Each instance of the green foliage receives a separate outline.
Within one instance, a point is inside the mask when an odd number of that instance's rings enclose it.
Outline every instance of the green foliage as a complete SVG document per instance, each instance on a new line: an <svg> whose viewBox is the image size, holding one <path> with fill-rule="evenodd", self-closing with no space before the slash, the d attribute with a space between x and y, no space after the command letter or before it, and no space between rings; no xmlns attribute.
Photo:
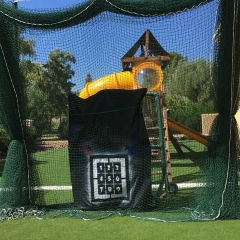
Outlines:
<svg viewBox="0 0 240 240"><path fill-rule="evenodd" d="M68 126L69 128L68 120L69 119L65 118L60 122L58 129L60 136L61 139L68 139Z"/></svg>
<svg viewBox="0 0 240 240"><path fill-rule="evenodd" d="M49 120L51 115L51 107L49 104L47 97L45 93L39 89L35 88L34 86L30 86L27 90L28 104L28 116L29 118L34 120L34 125L37 129L38 133L41 134L43 130L45 130L48 125L49 125Z"/></svg>
<svg viewBox="0 0 240 240"><path fill-rule="evenodd" d="M27 145L32 145L35 141L39 135L39 133L35 126L27 126L26 129L25 142L26 140Z"/></svg>
<svg viewBox="0 0 240 240"><path fill-rule="evenodd" d="M214 112L214 106L211 92L210 69L210 63L205 60L201 58L195 61L190 61L185 57L175 52L170 53L171 59L170 66L164 70L165 78L165 82L166 100L167 106L171 111L171 117L176 120L189 127L197 131L201 131L201 114Z"/></svg>
<svg viewBox="0 0 240 240"><path fill-rule="evenodd" d="M25 37L21 36L19 38L19 50L21 55L24 56L28 56L30 57L35 55L36 54L35 49L34 50L35 44L36 43L33 39L29 39L27 40L23 38Z"/></svg>
<svg viewBox="0 0 240 240"><path fill-rule="evenodd" d="M43 66L44 72L43 70L42 80L39 84L39 88L46 94L47 93L48 100L51 105L52 111L52 116L58 116L67 114L68 98L68 94L70 93L71 89L75 84L69 81L74 75L74 71L71 68L71 64L76 61L73 55L66 51L61 51L58 49L56 49L50 53L48 61Z"/></svg>
<svg viewBox="0 0 240 240"><path fill-rule="evenodd" d="M191 61L183 60L185 61L180 61L172 67L166 72L165 79L165 88L168 95L173 95L177 94L188 98L194 102L204 101L208 101L212 99L211 92L210 69L210 64L203 59L199 59L196 61ZM175 67L175 69L171 68Z"/></svg>
<svg viewBox="0 0 240 240"><path fill-rule="evenodd" d="M191 102L187 97L176 94L170 95L170 97L167 93L166 101L168 108L174 111L179 109L183 109L184 110L187 106L187 105L191 103Z"/></svg>
<svg viewBox="0 0 240 240"><path fill-rule="evenodd" d="M52 129L55 129L53 130L58 129L60 122L61 119L57 118L53 118L52 120L51 118L51 125Z"/></svg>
<svg viewBox="0 0 240 240"><path fill-rule="evenodd" d="M25 59L20 62L20 69L25 78L26 82L26 88L29 87L33 86L42 79L43 68L41 64L37 62L34 62L28 59Z"/></svg>
<svg viewBox="0 0 240 240"><path fill-rule="evenodd" d="M170 64L168 68L166 68L164 72L166 76L170 74L174 73L175 70L178 65L181 64L182 61L187 61L187 57L184 57L180 54L176 52L171 52L169 53L171 58Z"/></svg>
<svg viewBox="0 0 240 240"><path fill-rule="evenodd" d="M188 99L188 98L176 95L171 96L173 97L168 97L166 100L167 105L170 110L170 117L183 124L195 130L196 131L200 131L201 133L201 114L214 112L214 106L213 101L201 102L193 102Z"/></svg>
<svg viewBox="0 0 240 240"><path fill-rule="evenodd" d="M7 152L8 146L10 142L10 138L1 126L0 127L0 152L5 152L3 153Z"/></svg>
<svg viewBox="0 0 240 240"><path fill-rule="evenodd" d="M42 65L36 62L32 62L31 60L21 60L21 70L26 80L27 106L27 118L34 119L34 124L39 134L50 127L50 122L52 118L67 114L68 108L68 96L74 84L69 81L75 73L71 68L71 64L75 62L75 57L68 52L57 49L49 53L49 58L46 64Z"/></svg>

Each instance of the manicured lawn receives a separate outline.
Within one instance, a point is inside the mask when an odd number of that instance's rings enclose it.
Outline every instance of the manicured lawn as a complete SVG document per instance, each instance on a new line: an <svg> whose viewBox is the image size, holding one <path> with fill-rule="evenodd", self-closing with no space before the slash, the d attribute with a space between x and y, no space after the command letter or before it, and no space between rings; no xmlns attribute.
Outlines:
<svg viewBox="0 0 240 240"><path fill-rule="evenodd" d="M184 153L184 157L180 157L175 150L172 145L170 145L171 147L170 152L171 150L171 162L172 170L173 182L178 183L191 183L200 182L202 181L201 170L201 165L204 160L204 158L206 154L206 150L207 150L205 146L192 140L179 140L180 147L181 147Z"/></svg>
<svg viewBox="0 0 240 240"><path fill-rule="evenodd" d="M35 164L39 174L40 184L42 186L58 186L60 187L71 186L68 150L67 148L62 148L39 152L38 152L33 155ZM181 157L177 154L175 149L171 145L171 154L172 156L171 161L173 182L180 184L185 184L202 182L200 171L201 171L200 165L205 153L205 148L200 144L195 141L187 140L180 140L179 143L184 151L185 156ZM143 218L147 217L149 218L173 220L174 219L191 219L190 212L182 211L182 209L187 209L193 204L196 189L190 188L187 184L185 189L181 187L176 195L169 194L162 199L158 211L149 213L133 213L138 217ZM65 204L63 203L71 204L73 203L72 190L41 190L45 205L58 204ZM152 163L152 172L161 170L161 164L157 163ZM152 175L153 184L158 185L161 175ZM165 210L172 211L175 213L164 213ZM156 187L153 191L153 195L156 196ZM91 218L94 218L94 214L91 214Z"/></svg>
<svg viewBox="0 0 240 240"><path fill-rule="evenodd" d="M41 151L34 154L33 153L34 163L35 164L39 173L39 176L41 183L42 186L66 186L71 185L70 176L70 169L69 164L68 149L66 148L58 148L60 149L56 149L45 151Z"/></svg>
<svg viewBox="0 0 240 240"><path fill-rule="evenodd" d="M240 220L227 220L207 222L178 222L172 223L160 222L146 221L134 219L130 217L126 216L124 217L114 217L106 219L94 221L86 221L79 219L60 218L43 220L31 219L25 219L10 221L5 221L0 224L1 235L1 239L8 240L18 240L22 239L27 240L47 240L54 239L61 240L65 239L70 240L141 240L165 239L182 240L217 240L221 239L232 240L238 240L240 233L239 224L240 226Z"/></svg>
<svg viewBox="0 0 240 240"><path fill-rule="evenodd" d="M69 163L68 148L61 148L59 149L54 149L46 151L41 151L33 154L34 160L35 165L37 169L40 181L41 186L71 186L70 173ZM171 145L171 161L173 182L178 183L194 183L202 181L200 173L200 164L205 153L204 154L205 148L200 144L196 143L196 141L188 140L182 140L178 142L184 151L185 156L181 157L177 154L175 149ZM58 204L65 203L69 203L73 202L71 191L66 190L50 191L44 191L45 204L51 204L55 203ZM161 164L157 163L152 163L152 172L161 172ZM161 177L161 174L151 176L154 184L158 184ZM187 191L182 190L184 197Z"/></svg>
<svg viewBox="0 0 240 240"><path fill-rule="evenodd" d="M116 240L120 239L133 240L163 239L190 240L198 239L211 240L220 239L235 240L239 239L240 232L239 228L240 220L230 220L195 222L182 222L180 221L190 219L190 215L188 211L177 212L179 209L190 206L194 198L194 188L183 188L175 195L169 194L162 200L158 211L133 213L134 217L130 217L131 213L124 213L129 216L116 216L118 212L115 212L115 216L106 218L101 220L87 221L80 218L69 218L62 215L58 218L53 217L56 211L48 213L49 219L44 219L40 220L34 217L33 218L27 217L22 219L10 221L6 220L0 223L1 237L5 240L17 240L22 239L26 240L39 239L66 239L73 240L78 239L83 240L94 239L92 240L111 239ZM34 162L39 174L40 181L42 186L71 186L67 147L58 149L34 153ZM204 148L192 141L184 140L179 142L185 154L184 158L179 156L171 145L172 159L172 171L173 181L177 183L195 183L201 181L201 162L204 157ZM54 204L69 203L73 202L72 194L71 190L62 190L54 191L44 190L44 200L47 205ZM81 217L90 218L99 217L108 215L108 213L81 212ZM173 222L151 221L152 219L173 220L179 220L180 222ZM174 210L167 212L164 210ZM155 169L159 169L158 165ZM149 219L144 221L143 219Z"/></svg>
<svg viewBox="0 0 240 240"><path fill-rule="evenodd" d="M71 186L70 173L68 150L67 148L62 148L58 149L54 149L46 151L41 151L33 154L34 161L38 174L41 186ZM205 153L205 147L195 141L189 140L180 140L179 143L185 155L184 157L180 157L172 145L170 145L171 157L172 175L174 183L191 183L202 182L200 171L200 165ZM73 199L71 190L58 190L54 191L48 190L42 190L45 204L48 205L53 204L72 203ZM177 195L173 197L171 196L166 200L162 201L164 206L173 206L171 203L177 204L177 201L183 202L184 198L187 202L191 201L194 189L181 189ZM152 172L161 171L161 164L157 163L152 163ZM162 174L152 175L152 180L153 184L158 184Z"/></svg>
<svg viewBox="0 0 240 240"><path fill-rule="evenodd" d="M33 155L34 161L38 174L39 181L41 186L49 186L55 188L59 186L63 186L63 187L67 186L71 186L70 173L68 150L67 148L60 148L51 150L38 152ZM44 203L47 205L55 204L59 204L73 202L72 191L70 190L61 190L42 190L44 198Z"/></svg>

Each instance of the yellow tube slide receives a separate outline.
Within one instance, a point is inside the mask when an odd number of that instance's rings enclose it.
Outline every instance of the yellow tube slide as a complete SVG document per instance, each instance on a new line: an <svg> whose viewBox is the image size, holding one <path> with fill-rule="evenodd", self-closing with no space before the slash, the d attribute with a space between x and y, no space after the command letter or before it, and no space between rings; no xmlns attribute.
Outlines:
<svg viewBox="0 0 240 240"><path fill-rule="evenodd" d="M186 135L194 140L195 140L202 144L206 146L208 145L208 138L199 133L192 129L172 119L168 117L167 119L168 123L168 126L176 131Z"/></svg>
<svg viewBox="0 0 240 240"><path fill-rule="evenodd" d="M139 88L143 88L141 86L137 84L133 75L130 71L123 71L125 72L114 73L103 77L98 79L93 82L86 83L85 87L82 90L78 96L84 99L85 99L93 95L102 90L109 89L119 89L130 90Z"/></svg>

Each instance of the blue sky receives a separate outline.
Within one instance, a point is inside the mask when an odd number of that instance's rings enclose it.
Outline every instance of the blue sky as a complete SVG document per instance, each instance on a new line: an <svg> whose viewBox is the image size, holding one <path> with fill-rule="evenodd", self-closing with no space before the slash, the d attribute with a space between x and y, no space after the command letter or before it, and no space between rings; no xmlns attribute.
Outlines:
<svg viewBox="0 0 240 240"><path fill-rule="evenodd" d="M153 18L137 19L125 16L120 16L116 14L103 13L87 23L72 29L63 30L59 33L45 32L43 35L33 31L26 33L26 38L34 38L36 41L37 61L41 62L45 62L49 52L57 47L62 50L66 50L74 54L77 60L73 68L76 74L72 80L76 85L75 89L81 89L88 72L95 79L111 73L121 71L121 58L132 46L144 32L146 29L150 29L160 43L167 52L174 51L188 57L189 60L196 60L201 57L209 59L211 51L215 17L216 5L217 0L212 3L207 4L197 9L181 13L157 17ZM85 0L31 0L27 1L19 1L18 5L20 9L51 9L71 6L85 2Z"/></svg>

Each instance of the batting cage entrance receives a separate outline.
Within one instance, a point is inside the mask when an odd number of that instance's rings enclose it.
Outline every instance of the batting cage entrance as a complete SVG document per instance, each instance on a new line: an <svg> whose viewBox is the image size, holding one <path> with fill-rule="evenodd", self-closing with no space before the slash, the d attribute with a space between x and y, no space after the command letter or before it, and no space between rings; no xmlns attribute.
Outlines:
<svg viewBox="0 0 240 240"><path fill-rule="evenodd" d="M161 221L191 221L240 218L239 183L239 136L237 116L239 101L240 8L237 0L180 0L159 1L151 0L140 1L110 0L87 0L75 5L56 9L34 10L18 8L9 1L0 1L0 196L0 220L20 218L24 216L36 216L44 218L60 216L68 216L89 219L100 219L115 215L128 215L139 219Z"/></svg>

